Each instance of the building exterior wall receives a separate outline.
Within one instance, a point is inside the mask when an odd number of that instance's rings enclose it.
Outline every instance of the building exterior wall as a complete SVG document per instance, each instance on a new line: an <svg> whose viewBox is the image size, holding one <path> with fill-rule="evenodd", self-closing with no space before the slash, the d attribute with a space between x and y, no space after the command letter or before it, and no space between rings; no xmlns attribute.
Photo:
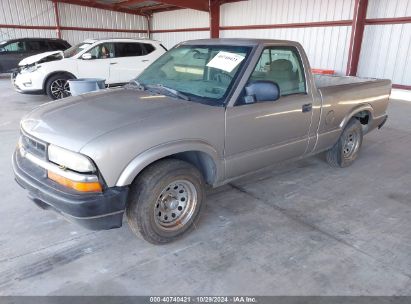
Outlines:
<svg viewBox="0 0 411 304"><path fill-rule="evenodd" d="M58 3L58 11L61 29L61 37L72 44L78 43L88 38L122 37L147 37L147 22L145 17L141 16L81 6L62 3ZM55 11L53 2L46 0L0 0L0 41L13 38L32 37L58 38ZM36 27L42 27L41 29L35 28L6 28L2 25L7 25ZM83 30L80 28L97 29L110 29L110 31L101 31ZM144 33L136 32L127 32L128 30L135 31L144 31ZM69 28L79 28L78 30ZM64 29L65 26L70 29Z"/></svg>
<svg viewBox="0 0 411 304"><path fill-rule="evenodd" d="M121 32L121 30L147 30L147 20L142 16L134 15L123 13L88 7L62 3L58 4L60 23L61 27L76 27L100 29L106 29L119 30L119 32L90 31L74 30L62 30L62 38L73 44L78 43L88 38L114 38L130 38L147 37L147 33L141 33Z"/></svg>
<svg viewBox="0 0 411 304"><path fill-rule="evenodd" d="M151 22L152 38L161 41L166 48L170 48L182 41L193 39L209 38L209 14L205 12L188 9L184 9L167 12L163 12L154 14ZM163 32L161 31L178 30L182 29L201 29L203 30L191 31L183 31Z"/></svg>
<svg viewBox="0 0 411 304"><path fill-rule="evenodd" d="M261 0L247 0L249 1L229 3L221 6L221 26L245 25L268 24L276 24L297 23L340 20L352 20L354 0Z"/></svg>
<svg viewBox="0 0 411 304"><path fill-rule="evenodd" d="M357 75L364 77L383 78L391 79L393 83L405 86L411 86L411 22L406 23L365 25L365 29ZM367 12L367 19L386 18L411 17L411 0L369 0L369 4Z"/></svg>
<svg viewBox="0 0 411 304"><path fill-rule="evenodd" d="M312 67L322 69L333 69L339 74L345 74L348 58L351 29L355 0L249 0L221 5L220 14L220 37L226 38L230 37L284 39L295 40L301 43L307 51ZM364 77L389 78L396 84L411 87L411 0L368 0L367 16L357 75ZM88 38L121 37L147 37L147 22L145 17L94 8L58 3L58 8L61 30L61 37L74 44ZM58 37L56 26L56 19L53 2L46 0L0 0L0 40L23 37ZM154 14L151 20L152 38L162 41L168 49L181 41L209 37L209 13L185 9ZM393 21L392 18L401 18Z"/></svg>
<svg viewBox="0 0 411 304"><path fill-rule="evenodd" d="M225 38L254 38L277 39L294 40L302 44L307 53L312 68L329 69L335 70L339 74L345 74L348 57L348 51L351 27L345 26L339 26L337 27L321 27L299 28L266 29L256 30L225 30L220 32L220 37Z"/></svg>
<svg viewBox="0 0 411 304"><path fill-rule="evenodd" d="M352 19L354 0L250 0L246 1L221 5L220 18L220 37L284 39L299 41L305 47L313 67L324 69L333 69L339 74L345 74L351 27L346 25L331 26L327 25L312 27L294 27L296 23L303 23L337 21L348 21ZM209 38L209 32L205 30L186 32L169 32L155 33L160 30L199 28L206 29L210 26L208 13L189 10L179 10L154 14L152 24L153 38L162 41L166 47L170 48L179 42L190 39ZM234 26L273 25L274 24L288 24L290 28L272 29L224 29Z"/></svg>

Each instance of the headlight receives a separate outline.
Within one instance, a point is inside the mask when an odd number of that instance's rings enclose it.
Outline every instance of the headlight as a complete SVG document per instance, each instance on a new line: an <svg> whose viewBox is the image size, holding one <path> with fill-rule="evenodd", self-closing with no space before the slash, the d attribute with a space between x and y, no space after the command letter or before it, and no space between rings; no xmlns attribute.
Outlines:
<svg viewBox="0 0 411 304"><path fill-rule="evenodd" d="M31 66L30 66L23 70L26 72L29 73L33 72L37 70L42 66L40 65L35 64Z"/></svg>
<svg viewBox="0 0 411 304"><path fill-rule="evenodd" d="M96 169L93 164L89 158L81 154L64 149L53 145L49 145L48 150L48 160L59 165L78 172L94 172Z"/></svg>

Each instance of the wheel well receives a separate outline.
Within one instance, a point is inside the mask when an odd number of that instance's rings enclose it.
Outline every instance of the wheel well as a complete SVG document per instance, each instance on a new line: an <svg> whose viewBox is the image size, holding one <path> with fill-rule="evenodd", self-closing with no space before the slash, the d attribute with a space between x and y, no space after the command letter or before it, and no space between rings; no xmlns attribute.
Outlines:
<svg viewBox="0 0 411 304"><path fill-rule="evenodd" d="M366 109L355 114L354 117L359 120L362 125L368 125L369 122L371 117L371 113L368 111Z"/></svg>
<svg viewBox="0 0 411 304"><path fill-rule="evenodd" d="M216 178L216 165L213 159L207 154L203 152L199 151L186 151L169 156L168 158L173 158L182 160L187 162L193 165L199 170L207 184L212 185Z"/></svg>
<svg viewBox="0 0 411 304"><path fill-rule="evenodd" d="M55 71L57 72L53 72L46 77L43 83L43 90L46 91L46 85L48 81L52 76L59 75L67 75L73 78L74 79L78 78L76 77L72 74L72 73L64 71Z"/></svg>
<svg viewBox="0 0 411 304"><path fill-rule="evenodd" d="M138 173L134 180L145 170L150 166L157 162L161 160L168 159L178 159L189 163L196 167L202 175L206 183L210 185L214 184L217 176L217 168L213 158L206 153L199 151L185 151L187 152L182 152L170 155L159 159L151 163Z"/></svg>
<svg viewBox="0 0 411 304"><path fill-rule="evenodd" d="M364 134L368 132L369 128L369 124L370 120L372 117L370 112L366 110L364 110L357 113L352 117L356 118L361 123L363 131Z"/></svg>

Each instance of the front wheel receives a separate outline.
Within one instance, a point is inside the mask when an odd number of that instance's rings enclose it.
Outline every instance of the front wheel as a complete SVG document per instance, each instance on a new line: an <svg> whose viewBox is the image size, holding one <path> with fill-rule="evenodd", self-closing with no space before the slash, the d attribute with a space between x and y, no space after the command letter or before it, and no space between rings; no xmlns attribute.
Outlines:
<svg viewBox="0 0 411 304"><path fill-rule="evenodd" d="M141 236L147 241L154 244L164 244L175 240L193 228L196 223L205 204L204 180L201 174L195 167L188 163L180 160L172 159L167 159L156 162L145 170L136 180L132 185L128 205L126 211L127 220L132 231L139 236Z"/></svg>
<svg viewBox="0 0 411 304"><path fill-rule="evenodd" d="M46 92L49 97L53 100L55 100L71 96L68 80L72 79L74 78L66 74L58 74L52 76L47 80L46 87Z"/></svg>
<svg viewBox="0 0 411 304"><path fill-rule="evenodd" d="M362 126L358 119L352 118L344 129L339 139L335 145L331 149L326 152L326 159L329 164L334 167L347 167L351 165L357 158L359 154L362 143L363 137Z"/></svg>

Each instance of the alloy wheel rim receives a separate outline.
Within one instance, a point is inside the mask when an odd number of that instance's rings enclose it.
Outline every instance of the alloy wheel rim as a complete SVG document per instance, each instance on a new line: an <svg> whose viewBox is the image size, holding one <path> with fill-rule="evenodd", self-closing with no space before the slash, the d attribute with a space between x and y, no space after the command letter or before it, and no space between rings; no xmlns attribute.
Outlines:
<svg viewBox="0 0 411 304"><path fill-rule="evenodd" d="M163 189L158 197L154 207L154 216L156 225L161 229L167 231L174 231L179 229L187 224L193 216L197 203L197 191L193 183L187 180L178 180L169 184Z"/></svg>
<svg viewBox="0 0 411 304"><path fill-rule="evenodd" d="M71 96L69 85L68 81L63 79L58 79L54 81L53 81L51 85L51 92L53 96L57 99L65 98L66 97Z"/></svg>

